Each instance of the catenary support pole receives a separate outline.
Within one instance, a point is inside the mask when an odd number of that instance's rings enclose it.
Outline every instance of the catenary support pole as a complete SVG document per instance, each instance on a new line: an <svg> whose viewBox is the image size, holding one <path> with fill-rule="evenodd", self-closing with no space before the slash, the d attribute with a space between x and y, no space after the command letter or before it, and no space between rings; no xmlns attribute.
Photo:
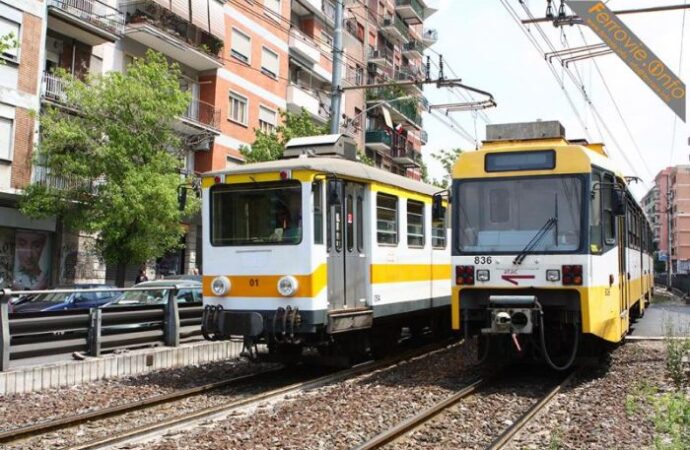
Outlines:
<svg viewBox="0 0 690 450"><path fill-rule="evenodd" d="M6 292L0 289L0 371L5 371L9 370L10 358L10 343L9 320L9 303L11 296Z"/></svg>
<svg viewBox="0 0 690 450"><path fill-rule="evenodd" d="M330 134L339 134L340 130L340 117L342 94L341 88L342 80L343 52L343 34L344 0L336 0L333 48L332 52L333 58L332 88L331 101Z"/></svg>

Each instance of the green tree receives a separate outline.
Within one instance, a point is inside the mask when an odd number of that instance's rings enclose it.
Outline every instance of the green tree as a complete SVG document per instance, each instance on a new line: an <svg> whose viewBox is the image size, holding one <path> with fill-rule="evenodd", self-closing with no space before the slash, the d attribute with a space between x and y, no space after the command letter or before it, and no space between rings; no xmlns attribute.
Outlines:
<svg viewBox="0 0 690 450"><path fill-rule="evenodd" d="M452 173L453 167L458 157L463 151L461 148L455 148L451 150L447 150L443 149L436 153L431 155L435 159L440 162L444 170L444 177L440 180L433 179L432 183L445 189L449 187L452 177Z"/></svg>
<svg viewBox="0 0 690 450"><path fill-rule="evenodd" d="M247 163L275 160L281 158L285 146L290 139L299 137L328 134L328 128L325 126L320 126L315 124L310 113L303 108L299 114L286 111L280 111L282 122L273 132L267 132L255 128L256 138L251 147L244 146L239 149Z"/></svg>
<svg viewBox="0 0 690 450"><path fill-rule="evenodd" d="M179 67L169 65L162 55L149 51L145 58L135 60L125 73L115 72L89 77L84 82L65 73L58 74L66 81L66 91L63 101L72 114L66 113L64 109L49 108L41 113L41 138L36 151L35 165L47 174L44 181L30 185L26 190L21 203L22 212L34 218L56 215L71 229L96 234L96 244L106 261L118 265L117 284L124 284L124 270L127 264L141 264L179 246L184 232L182 220L198 210L199 202L191 195L184 211L179 210L177 191L184 180L181 175L183 144L172 127L189 103L189 95L179 89Z"/></svg>
<svg viewBox="0 0 690 450"><path fill-rule="evenodd" d="M6 35L0 36L0 55L4 54L9 50L16 48L18 45L18 43L14 34L15 33L10 33ZM4 59L0 58L0 65L6 64L5 63Z"/></svg>

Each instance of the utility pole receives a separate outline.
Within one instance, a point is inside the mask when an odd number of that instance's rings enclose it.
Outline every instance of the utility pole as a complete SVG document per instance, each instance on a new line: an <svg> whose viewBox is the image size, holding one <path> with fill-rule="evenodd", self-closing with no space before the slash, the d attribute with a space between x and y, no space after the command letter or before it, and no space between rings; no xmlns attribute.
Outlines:
<svg viewBox="0 0 690 450"><path fill-rule="evenodd" d="M673 276L673 259L670 257L673 255L671 233L672 229L671 224L671 220L673 219L673 215L671 211L671 175L669 172L666 176L666 227L668 246L668 251L666 257L666 284L670 290L671 289Z"/></svg>
<svg viewBox="0 0 690 450"><path fill-rule="evenodd" d="M342 80L343 52L343 36L344 14L344 0L336 0L333 49L332 53L333 57L332 89L331 100L331 112L330 134L339 134L340 130L340 117L342 94L341 88Z"/></svg>

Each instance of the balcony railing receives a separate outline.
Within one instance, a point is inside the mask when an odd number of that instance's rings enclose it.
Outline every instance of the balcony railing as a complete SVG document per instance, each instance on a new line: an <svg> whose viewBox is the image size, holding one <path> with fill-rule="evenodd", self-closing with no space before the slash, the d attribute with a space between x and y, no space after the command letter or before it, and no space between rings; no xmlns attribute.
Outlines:
<svg viewBox="0 0 690 450"><path fill-rule="evenodd" d="M426 46L429 46L435 44L438 40L438 31L435 29L425 29L423 32L422 36L423 42Z"/></svg>
<svg viewBox="0 0 690 450"><path fill-rule="evenodd" d="M380 145L390 148L392 144L392 138L390 133L384 130L368 130L365 134L365 140L366 144Z"/></svg>
<svg viewBox="0 0 690 450"><path fill-rule="evenodd" d="M368 59L373 62L380 61L387 61L392 63L393 59L393 52L387 48L383 47L378 49L370 48L369 51Z"/></svg>
<svg viewBox="0 0 690 450"><path fill-rule="evenodd" d="M420 157L419 153L413 150L405 141L401 139L399 144L391 148L391 156L397 163L405 165L417 165L419 161Z"/></svg>
<svg viewBox="0 0 690 450"><path fill-rule="evenodd" d="M66 86L67 84L65 80L50 73L46 72L43 74L42 85L42 95L45 99L60 103L65 103L67 99L66 90Z"/></svg>
<svg viewBox="0 0 690 450"><path fill-rule="evenodd" d="M221 111L213 105L197 99L192 99L186 111L183 115L183 118L195 122L199 124L217 129L219 128L220 124Z"/></svg>
<svg viewBox="0 0 690 450"><path fill-rule="evenodd" d="M417 57L422 57L425 47L421 42L414 40L405 43L403 47L403 53L410 54L414 54L418 53Z"/></svg>
<svg viewBox="0 0 690 450"><path fill-rule="evenodd" d="M420 135L420 140L422 144L426 144L428 141L428 132L425 130L421 130Z"/></svg>
<svg viewBox="0 0 690 450"><path fill-rule="evenodd" d="M418 110L418 100L408 98L404 99L397 99L400 97L399 93L387 88L375 88L367 91L367 101L387 101L389 106L396 112L412 123L421 127L422 123L422 117Z"/></svg>
<svg viewBox="0 0 690 450"><path fill-rule="evenodd" d="M123 13L116 9L108 5L97 0L48 0L46 5L50 8L56 8L87 22L120 36L124 34L124 27L125 21Z"/></svg>
<svg viewBox="0 0 690 450"><path fill-rule="evenodd" d="M413 10L417 17L416 19L420 21L424 20L424 7L416 0L396 0L396 7L400 9L405 7L410 8Z"/></svg>
<svg viewBox="0 0 690 450"><path fill-rule="evenodd" d="M397 33L396 39L403 42L407 42L409 38L409 28L402 20L395 16L384 18L382 26L382 31L389 32L394 29Z"/></svg>
<svg viewBox="0 0 690 450"><path fill-rule="evenodd" d="M92 181L82 177L74 176L60 176L52 175L47 167L39 165L34 165L33 183L38 184L46 188L63 191L69 190L71 191L78 190L90 193L96 193L99 185L99 181Z"/></svg>

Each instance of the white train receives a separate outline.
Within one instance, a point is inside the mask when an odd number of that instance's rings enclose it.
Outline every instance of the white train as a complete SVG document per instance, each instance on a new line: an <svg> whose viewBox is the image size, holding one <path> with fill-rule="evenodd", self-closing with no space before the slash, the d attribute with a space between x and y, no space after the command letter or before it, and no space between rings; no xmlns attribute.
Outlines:
<svg viewBox="0 0 690 450"><path fill-rule="evenodd" d="M244 338L246 353L256 357L258 343L266 343L270 354L293 357L302 355L304 349L316 349L321 356L356 358L369 352L382 353L397 341L404 326L416 333L428 327L450 330L450 254L445 205L436 195L438 188L356 162L354 144L345 136L332 135L297 139L290 141L283 160L243 165L204 175L203 184L204 335L210 339Z"/></svg>

